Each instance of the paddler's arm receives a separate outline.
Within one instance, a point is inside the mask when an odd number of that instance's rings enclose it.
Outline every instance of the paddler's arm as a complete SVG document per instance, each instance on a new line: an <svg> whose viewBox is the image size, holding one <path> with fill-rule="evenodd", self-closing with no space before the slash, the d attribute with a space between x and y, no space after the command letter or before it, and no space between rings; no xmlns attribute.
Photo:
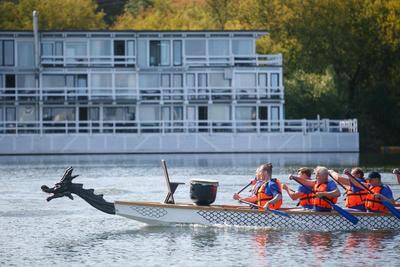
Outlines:
<svg viewBox="0 0 400 267"><path fill-rule="evenodd" d="M380 194L374 194L375 197L379 199L383 200L392 204L395 205L395 200L394 200L392 191L388 187L384 187L386 188L382 189Z"/></svg>
<svg viewBox="0 0 400 267"><path fill-rule="evenodd" d="M243 200L248 202L255 203L257 202L257 196L255 195L249 196L251 197L242 198L239 194L235 193L233 197L233 199L238 200Z"/></svg>
<svg viewBox="0 0 400 267"><path fill-rule="evenodd" d="M331 191L325 192L317 192L315 195L316 197L321 198L323 197L332 198L340 197L340 190L337 188Z"/></svg>
<svg viewBox="0 0 400 267"><path fill-rule="evenodd" d="M344 185L350 186L350 182L349 178L346 178L341 176L336 172L333 170L329 170L329 173L332 177L332 179Z"/></svg>
<svg viewBox="0 0 400 267"><path fill-rule="evenodd" d="M286 184L283 184L282 187L288 194L289 196L292 200L296 200L299 199L302 194L301 192L296 192L288 187Z"/></svg>
<svg viewBox="0 0 400 267"><path fill-rule="evenodd" d="M301 184L307 186L305 187L313 188L316 182L315 180L311 180L295 176L292 175L288 177L290 178L288 179L292 180L296 180L301 183Z"/></svg>
<svg viewBox="0 0 400 267"><path fill-rule="evenodd" d="M276 203L281 200L282 200L282 194L279 193L275 195L274 198L269 201L266 202L263 208L266 209L268 209L266 208L270 205L272 205Z"/></svg>

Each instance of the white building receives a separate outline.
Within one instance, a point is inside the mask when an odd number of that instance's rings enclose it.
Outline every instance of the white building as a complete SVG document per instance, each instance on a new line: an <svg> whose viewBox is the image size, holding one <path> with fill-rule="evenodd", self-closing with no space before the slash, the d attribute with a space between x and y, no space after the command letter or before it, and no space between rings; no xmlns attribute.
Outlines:
<svg viewBox="0 0 400 267"><path fill-rule="evenodd" d="M243 152L336 152L359 151L357 120L284 120L284 92L281 55L260 55L256 53L256 39L268 33L259 31L40 31L36 42L34 31L0 31L0 154L50 153L86 153Z"/></svg>

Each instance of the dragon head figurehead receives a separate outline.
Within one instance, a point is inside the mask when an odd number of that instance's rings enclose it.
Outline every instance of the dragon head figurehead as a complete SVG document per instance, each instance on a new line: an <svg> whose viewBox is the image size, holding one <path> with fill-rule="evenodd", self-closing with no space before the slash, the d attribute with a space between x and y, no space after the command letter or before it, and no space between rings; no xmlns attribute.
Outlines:
<svg viewBox="0 0 400 267"><path fill-rule="evenodd" d="M73 169L74 168L70 167L66 169L64 174L60 181L53 186L55 187L49 188L48 186L44 185L41 186L42 191L43 191L52 195L47 198L47 202L55 198L59 198L65 196L73 200L73 195L72 197L71 190L72 180L80 175L76 175L72 176Z"/></svg>
<svg viewBox="0 0 400 267"><path fill-rule="evenodd" d="M76 183L72 183L73 179L80 175L72 175L73 170L72 166L66 169L64 174L60 181L51 188L45 185L40 186L43 192L51 194L47 199L47 202L55 198L67 197L73 200L72 194L76 194L87 202L94 207L106 213L111 214L115 214L115 208L114 203L108 202L103 198L103 195L96 195L93 189L84 189L82 184Z"/></svg>

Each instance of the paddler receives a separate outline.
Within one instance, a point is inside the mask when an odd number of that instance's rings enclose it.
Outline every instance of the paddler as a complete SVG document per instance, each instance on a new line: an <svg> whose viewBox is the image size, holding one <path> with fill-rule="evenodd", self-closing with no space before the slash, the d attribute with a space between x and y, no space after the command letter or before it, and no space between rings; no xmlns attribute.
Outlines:
<svg viewBox="0 0 400 267"><path fill-rule="evenodd" d="M345 207L350 209L354 209L358 211L366 211L365 206L365 201L367 194L368 196L368 191L364 188L358 187L356 182L351 179L349 174L349 178L342 177L338 175L336 180L340 183L346 187L346 195ZM351 171L345 169L342 173L346 174L350 173L358 182L363 183L367 183L364 177L364 173L362 169L358 167L354 167ZM337 174L333 171L329 169L329 174L333 175Z"/></svg>
<svg viewBox="0 0 400 267"><path fill-rule="evenodd" d="M311 189L311 188L308 187L304 185L299 185L297 191L295 191L291 189L285 184L283 184L282 188L288 193L289 197L293 200L299 200L298 205L305 209L313 209L313 201L315 196ZM301 167L303 168L298 169L298 177L300 177L303 179L310 180L311 178L311 173L312 173L310 169L306 167Z"/></svg>
<svg viewBox="0 0 400 267"><path fill-rule="evenodd" d="M272 178L272 163L268 163L260 166L259 170L260 172L260 178L262 183L258 190L256 195L257 199L256 203L260 210L264 210L267 206L270 209L279 209L282 204L282 191L280 182L277 178ZM241 198L239 195L235 194L233 199L240 200L246 200L245 198Z"/></svg>
<svg viewBox="0 0 400 267"><path fill-rule="evenodd" d="M290 176L289 179L296 179L300 183L312 189L315 195L313 206L313 210L323 212L329 212L332 210L332 206L327 202L329 201L335 204L337 203L337 198L340 196L340 192L336 184L333 180L328 179L329 175L328 169L322 166L318 166L314 171L316 175L316 180L310 180L299 177ZM325 199L325 198L329 200L327 201Z"/></svg>
<svg viewBox="0 0 400 267"><path fill-rule="evenodd" d="M375 194L368 194L365 201L365 206L367 211L370 212L384 213L388 213L387 208L383 205L381 199L394 205L395 203L392 191L389 186L382 183L381 179L381 175L377 172L370 172L367 178L369 184L364 185L369 185L369 189Z"/></svg>
<svg viewBox="0 0 400 267"><path fill-rule="evenodd" d="M280 180L272 177L272 163L267 163L269 164L264 164L261 168L262 178L264 182L259 189L257 194L258 198L257 205L259 206L259 210L271 209L275 210L280 208L283 202L282 199L282 190Z"/></svg>
<svg viewBox="0 0 400 267"><path fill-rule="evenodd" d="M253 179L250 183L251 185L252 183L251 196L244 198L243 198L238 194L240 193L236 193L233 195L233 199L237 200L241 200L252 203L256 204L258 200L257 194L259 189L263 183L264 182L262 176L261 170L263 166L264 165L260 165L256 170L254 181ZM242 188L241 192L243 190Z"/></svg>

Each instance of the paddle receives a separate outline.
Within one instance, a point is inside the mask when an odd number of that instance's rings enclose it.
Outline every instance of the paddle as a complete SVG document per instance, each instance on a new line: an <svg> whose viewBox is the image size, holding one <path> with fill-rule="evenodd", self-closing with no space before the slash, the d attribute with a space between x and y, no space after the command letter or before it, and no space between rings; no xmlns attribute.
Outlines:
<svg viewBox="0 0 400 267"><path fill-rule="evenodd" d="M340 181L339 183L338 177L334 177L330 172L329 175L338 185L340 185L346 192L347 190L347 189Z"/></svg>
<svg viewBox="0 0 400 267"><path fill-rule="evenodd" d="M322 199L332 206L332 208L342 216L352 223L355 224L357 224L358 223L359 219L350 213L343 209L339 206L335 204L330 200L326 197L322 197ZM308 187L311 191L315 193L315 192L313 189L308 186L303 184L299 181L298 182L297 177L293 176L291 176L293 180L300 184L301 185Z"/></svg>
<svg viewBox="0 0 400 267"><path fill-rule="evenodd" d="M381 198L381 201L384 206L396 217L399 219L400 219L400 211L398 211L392 203L388 202ZM375 195L374 194L374 192L373 192L366 186L363 183L359 182L354 176L353 177L349 171L346 171L345 174L347 175L355 181L371 194Z"/></svg>
<svg viewBox="0 0 400 267"><path fill-rule="evenodd" d="M251 181L239 191L236 193L239 194L247 188L254 182L252 181Z"/></svg>
<svg viewBox="0 0 400 267"><path fill-rule="evenodd" d="M265 210L266 211L270 212L277 215L286 217L290 217L291 216L287 213L282 211L276 210L271 209L267 207ZM260 206L253 203L249 202L239 199L238 201L252 206L255 207L260 208L264 208Z"/></svg>

